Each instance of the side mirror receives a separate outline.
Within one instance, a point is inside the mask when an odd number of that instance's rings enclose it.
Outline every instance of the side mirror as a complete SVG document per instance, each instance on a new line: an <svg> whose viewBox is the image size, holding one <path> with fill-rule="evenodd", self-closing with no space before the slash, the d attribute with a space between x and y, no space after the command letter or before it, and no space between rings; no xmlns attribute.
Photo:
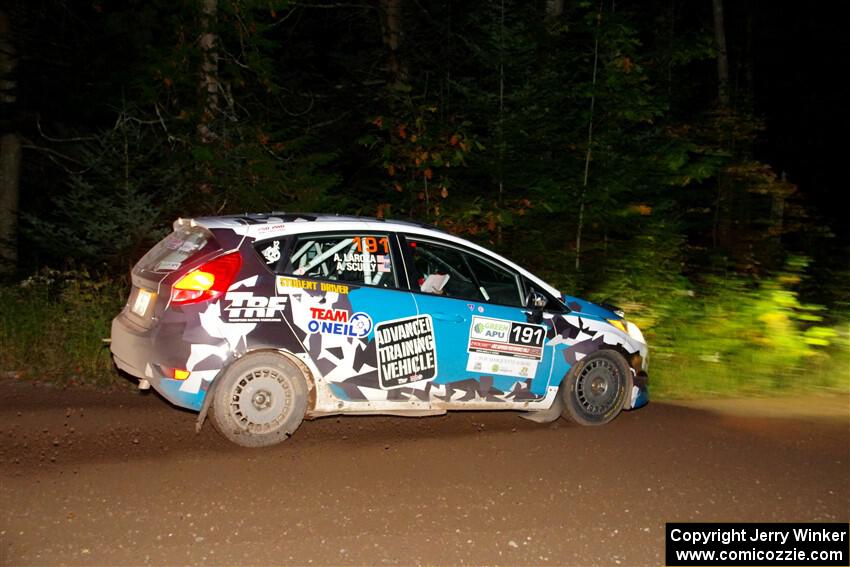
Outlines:
<svg viewBox="0 0 850 567"><path fill-rule="evenodd" d="M625 317L625 313L623 309L613 304L609 298L600 303L600 306L612 312L616 315L622 318Z"/></svg>
<svg viewBox="0 0 850 567"><path fill-rule="evenodd" d="M526 307L532 309L528 316L528 322L531 323L538 324L542 322L543 318L543 310L548 303L547 298L535 290L531 290L528 294L525 301Z"/></svg>
<svg viewBox="0 0 850 567"><path fill-rule="evenodd" d="M526 306L533 309L540 310L544 309L548 303L548 299L543 295L535 290L531 290L528 294L526 298Z"/></svg>

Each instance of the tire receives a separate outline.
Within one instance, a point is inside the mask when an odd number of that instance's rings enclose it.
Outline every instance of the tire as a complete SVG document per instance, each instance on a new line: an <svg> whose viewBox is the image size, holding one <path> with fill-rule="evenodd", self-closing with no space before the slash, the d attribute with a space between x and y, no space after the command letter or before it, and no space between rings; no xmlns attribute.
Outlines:
<svg viewBox="0 0 850 567"><path fill-rule="evenodd" d="M300 369L291 361L280 355L272 353L257 353L248 355L233 363L218 380L211 406L210 418L215 428L230 441L245 447L260 447L274 445L287 439L301 424L306 410L308 389L307 382Z"/></svg>
<svg viewBox="0 0 850 567"><path fill-rule="evenodd" d="M614 419L620 412L625 402L629 380L629 368L624 358L617 351L603 350L590 354L573 367L562 386L562 393L564 405L562 415L565 419L583 425L603 425Z"/></svg>

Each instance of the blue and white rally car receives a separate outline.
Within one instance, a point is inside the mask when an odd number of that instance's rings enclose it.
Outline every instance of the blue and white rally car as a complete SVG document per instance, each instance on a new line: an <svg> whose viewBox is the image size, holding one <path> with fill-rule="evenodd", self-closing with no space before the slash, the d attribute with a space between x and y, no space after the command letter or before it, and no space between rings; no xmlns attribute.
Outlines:
<svg viewBox="0 0 850 567"><path fill-rule="evenodd" d="M132 291L125 309L113 320L111 347L116 365L176 405L198 411L198 429L208 413L215 427L227 438L243 446L265 446L285 440L305 419L337 414L435 415L451 410L520 410L530 419L546 423L562 416L586 426L607 423L623 409L634 409L647 402L647 346L638 327L610 309L565 295L510 261L468 241L421 224L356 217L274 213L176 220L173 232L149 251L132 270Z"/></svg>

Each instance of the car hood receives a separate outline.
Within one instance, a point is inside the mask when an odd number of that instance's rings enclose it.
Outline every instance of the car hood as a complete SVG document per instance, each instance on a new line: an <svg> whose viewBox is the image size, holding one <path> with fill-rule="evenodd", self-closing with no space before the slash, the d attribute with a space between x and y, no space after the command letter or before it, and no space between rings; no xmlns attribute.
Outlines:
<svg viewBox="0 0 850 567"><path fill-rule="evenodd" d="M579 298L564 294L564 302L571 311L578 315L582 315L600 319L621 319L621 317L609 309L595 303Z"/></svg>

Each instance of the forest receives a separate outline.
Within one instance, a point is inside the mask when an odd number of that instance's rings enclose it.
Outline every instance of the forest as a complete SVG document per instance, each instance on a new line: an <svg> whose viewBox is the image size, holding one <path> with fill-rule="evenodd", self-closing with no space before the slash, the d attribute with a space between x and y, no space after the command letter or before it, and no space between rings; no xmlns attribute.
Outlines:
<svg viewBox="0 0 850 567"><path fill-rule="evenodd" d="M17 377L107 385L120 381L102 341L126 299L130 268L179 218L244 212L313 211L422 221L495 249L570 294L620 305L649 339L652 394L663 397L850 390L850 218L838 203L848 181L836 122L844 111L840 95L829 83L847 41L840 17L783 3L754 0L491 0L479 2L444 0L41 0L0 5L0 373Z"/></svg>

